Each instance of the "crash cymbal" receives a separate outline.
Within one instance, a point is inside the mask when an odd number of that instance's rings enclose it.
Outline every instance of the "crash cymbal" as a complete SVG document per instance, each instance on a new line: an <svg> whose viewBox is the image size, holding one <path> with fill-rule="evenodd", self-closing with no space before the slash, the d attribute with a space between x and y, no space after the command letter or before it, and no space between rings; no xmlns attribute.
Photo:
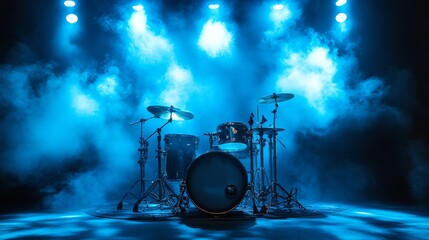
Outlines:
<svg viewBox="0 0 429 240"><path fill-rule="evenodd" d="M273 128L259 127L255 127L257 128L253 128L254 132L260 134L264 134L271 135L274 131L277 132L283 131L286 129L282 128Z"/></svg>
<svg viewBox="0 0 429 240"><path fill-rule="evenodd" d="M182 110L178 108L174 108L173 106L168 107L166 106L150 106L146 109L151 113L155 116L155 117L165 119L170 119L170 117L174 120L189 120L194 118L194 115L190 112Z"/></svg>
<svg viewBox="0 0 429 240"><path fill-rule="evenodd" d="M289 100L293 98L294 96L293 94L289 93L280 93L278 94L274 93L271 95L265 96L258 99L257 102L260 103L267 104L276 102L280 102Z"/></svg>

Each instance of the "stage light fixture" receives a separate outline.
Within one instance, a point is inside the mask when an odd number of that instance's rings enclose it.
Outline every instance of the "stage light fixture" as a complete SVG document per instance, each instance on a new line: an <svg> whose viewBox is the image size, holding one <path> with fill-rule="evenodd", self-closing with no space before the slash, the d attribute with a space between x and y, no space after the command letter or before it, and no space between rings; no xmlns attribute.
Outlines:
<svg viewBox="0 0 429 240"><path fill-rule="evenodd" d="M134 5L132 8L136 11L142 11L144 9L143 5L139 4L140 5Z"/></svg>
<svg viewBox="0 0 429 240"><path fill-rule="evenodd" d="M336 6L342 6L346 4L347 2L347 0L339 0L336 2Z"/></svg>
<svg viewBox="0 0 429 240"><path fill-rule="evenodd" d="M76 5L75 1L69 0L65 1L64 0L64 5L67 7L74 7Z"/></svg>
<svg viewBox="0 0 429 240"><path fill-rule="evenodd" d="M68 14L66 17L67 22L70 22L68 23L73 24L77 22L78 20L78 16L75 14Z"/></svg>
<svg viewBox="0 0 429 240"><path fill-rule="evenodd" d="M208 5L209 9L214 10L218 9L220 6L219 4L210 4Z"/></svg>
<svg viewBox="0 0 429 240"><path fill-rule="evenodd" d="M278 11L284 9L285 5L284 7L284 4L274 4L272 8L274 9L272 10L277 10Z"/></svg>
<svg viewBox="0 0 429 240"><path fill-rule="evenodd" d="M338 14L337 14L335 18L337 22L342 23L346 21L347 17L348 16L344 13L340 13Z"/></svg>

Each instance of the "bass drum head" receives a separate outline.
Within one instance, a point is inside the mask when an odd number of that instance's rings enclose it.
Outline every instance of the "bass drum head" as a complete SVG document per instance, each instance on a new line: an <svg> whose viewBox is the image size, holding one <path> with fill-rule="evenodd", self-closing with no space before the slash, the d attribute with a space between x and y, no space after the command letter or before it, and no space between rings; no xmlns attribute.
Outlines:
<svg viewBox="0 0 429 240"><path fill-rule="evenodd" d="M247 173L245 168L239 159L227 153L218 151L213 151L201 155L192 162L187 171L186 178L186 185L189 197L196 207L207 213L214 214L224 214L236 208L245 196L248 182Z"/></svg>

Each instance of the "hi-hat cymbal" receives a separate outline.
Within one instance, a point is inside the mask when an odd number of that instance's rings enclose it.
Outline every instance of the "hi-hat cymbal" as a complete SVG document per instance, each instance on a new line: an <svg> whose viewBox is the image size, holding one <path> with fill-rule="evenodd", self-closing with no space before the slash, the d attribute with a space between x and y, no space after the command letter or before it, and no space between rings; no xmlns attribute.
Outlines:
<svg viewBox="0 0 429 240"><path fill-rule="evenodd" d="M257 127L252 129L256 132L254 133L263 134L272 135L274 131L275 132L278 132L286 130L283 128L271 128L261 127Z"/></svg>
<svg viewBox="0 0 429 240"><path fill-rule="evenodd" d="M166 106L150 106L146 109L151 113L155 116L155 117L165 119L170 119L170 117L174 120L189 120L194 118L194 115L190 112L182 110L178 108L174 108L173 106L168 107Z"/></svg>
<svg viewBox="0 0 429 240"><path fill-rule="evenodd" d="M268 95L260 98L256 101L259 103L268 104L270 103L286 101L291 99L295 96L293 94L289 93L278 93L280 94L273 93L272 95Z"/></svg>

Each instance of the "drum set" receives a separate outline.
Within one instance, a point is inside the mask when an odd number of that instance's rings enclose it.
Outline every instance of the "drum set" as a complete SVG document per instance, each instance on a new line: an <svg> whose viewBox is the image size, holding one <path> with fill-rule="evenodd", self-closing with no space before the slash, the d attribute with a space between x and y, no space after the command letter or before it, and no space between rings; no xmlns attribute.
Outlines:
<svg viewBox="0 0 429 240"><path fill-rule="evenodd" d="M285 129L276 127L277 114L279 103L292 99L295 95L288 93L273 94L259 98L257 102L261 104L274 104L272 127L262 127L267 120L262 114L262 119L255 128L254 113L250 114L248 125L240 122L226 122L218 125L215 132L203 133L208 139L210 150L198 156L197 151L200 141L199 137L186 134L165 134L164 139L164 150L162 146L162 130L166 125L175 121L190 120L195 117L192 113L170 106L150 106L146 109L154 115L147 119L141 119L129 125L140 124L139 150L140 156L138 161L140 176L129 188L122 197L117 205L117 210L122 210L126 196L133 196L135 200L132 206L133 212L146 211L150 202L158 207L171 209L173 213L187 213L193 204L201 212L216 215L225 214L237 208L248 209L255 213L271 213L285 210L290 211L295 208L306 209L297 199L297 188L293 187L288 191L277 181L277 142L281 143L276 136ZM156 133L157 137L156 157L157 161L157 177L146 189L145 166L148 156L148 140ZM154 117L168 120L147 137L143 138L143 124ZM265 167L265 149L268 140L269 175ZM180 183L179 190L174 190L172 182ZM249 170L242 162L249 158ZM136 185L140 187L138 195L134 192Z"/></svg>

